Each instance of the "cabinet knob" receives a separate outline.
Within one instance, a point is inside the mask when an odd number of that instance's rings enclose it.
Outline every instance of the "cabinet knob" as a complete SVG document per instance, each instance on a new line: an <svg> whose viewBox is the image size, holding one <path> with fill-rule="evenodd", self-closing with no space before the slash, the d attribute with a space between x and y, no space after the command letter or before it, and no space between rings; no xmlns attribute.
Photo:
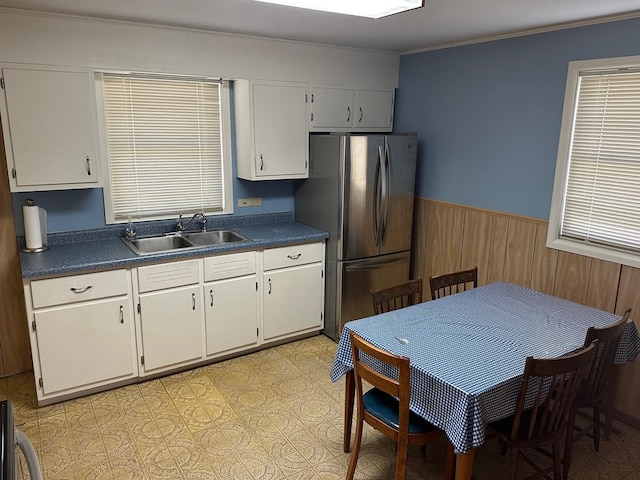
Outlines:
<svg viewBox="0 0 640 480"><path fill-rule="evenodd" d="M214 303L213 290L210 290L210 306L213 307L214 305Z"/></svg>
<svg viewBox="0 0 640 480"><path fill-rule="evenodd" d="M349 106L347 106L347 117L346 121L349 122L350 120L351 114L351 110Z"/></svg>
<svg viewBox="0 0 640 480"><path fill-rule="evenodd" d="M121 304L119 311L120 309L120 323L123 324L124 324L124 308Z"/></svg>
<svg viewBox="0 0 640 480"><path fill-rule="evenodd" d="M90 176L91 174L90 156L86 156L86 161L87 175Z"/></svg>
<svg viewBox="0 0 640 480"><path fill-rule="evenodd" d="M260 169L262 172L264 165L263 156L264 155L260 154Z"/></svg>
<svg viewBox="0 0 640 480"><path fill-rule="evenodd" d="M192 309L195 310L196 308L196 296L194 292L192 295Z"/></svg>
<svg viewBox="0 0 640 480"><path fill-rule="evenodd" d="M294 260L296 260L300 258L302 254L301 253L297 253L297 254L290 255L292 254L287 255L288 258Z"/></svg>
<svg viewBox="0 0 640 480"><path fill-rule="evenodd" d="M358 122L361 123L363 118L363 110L361 106L359 109L359 118Z"/></svg>
<svg viewBox="0 0 640 480"><path fill-rule="evenodd" d="M268 290L268 294L270 295L272 291L272 286L271 279L268 279L269 288Z"/></svg>

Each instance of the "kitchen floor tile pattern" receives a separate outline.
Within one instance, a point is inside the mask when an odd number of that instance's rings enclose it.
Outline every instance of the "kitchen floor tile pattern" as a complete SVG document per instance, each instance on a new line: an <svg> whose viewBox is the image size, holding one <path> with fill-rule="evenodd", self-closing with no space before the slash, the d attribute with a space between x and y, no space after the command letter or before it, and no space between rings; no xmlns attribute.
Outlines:
<svg viewBox="0 0 640 480"><path fill-rule="evenodd" d="M36 407L33 375L27 374L0 379L0 398L10 398L15 405L16 425L28 435L36 448L45 480L183 479L188 480L344 479L350 455L342 452L344 379L334 385L328 377L337 345L324 336L317 336L182 373L41 408ZM616 432L610 441L602 441L600 454L593 451L590 439L582 438L575 446L571 479L640 479L640 432L615 421ZM394 444L366 425L356 479L394 479ZM445 443L444 438L427 448L427 462L422 460L419 450L410 450L407 479L443 479ZM498 445L492 441L476 451L474 475L477 480L507 478L508 459L500 455Z"/></svg>

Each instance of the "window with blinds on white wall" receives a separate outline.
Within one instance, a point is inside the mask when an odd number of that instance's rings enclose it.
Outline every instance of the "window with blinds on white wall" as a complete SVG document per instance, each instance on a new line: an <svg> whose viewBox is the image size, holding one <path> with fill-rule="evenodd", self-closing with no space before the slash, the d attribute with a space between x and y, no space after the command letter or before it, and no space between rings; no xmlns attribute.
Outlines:
<svg viewBox="0 0 640 480"><path fill-rule="evenodd" d="M640 58L629 59L636 64L610 65L615 59L608 60L606 66L591 62L573 62L570 66L550 221L548 246L593 257L633 266L640 266Z"/></svg>
<svg viewBox="0 0 640 480"><path fill-rule="evenodd" d="M105 141L107 150L109 183L105 198L108 223L125 221L130 218L141 219L171 218L181 213L204 212L208 214L229 212L231 208L231 187L228 121L228 85L222 81L200 78L145 74L104 73L100 77L103 97Z"/></svg>

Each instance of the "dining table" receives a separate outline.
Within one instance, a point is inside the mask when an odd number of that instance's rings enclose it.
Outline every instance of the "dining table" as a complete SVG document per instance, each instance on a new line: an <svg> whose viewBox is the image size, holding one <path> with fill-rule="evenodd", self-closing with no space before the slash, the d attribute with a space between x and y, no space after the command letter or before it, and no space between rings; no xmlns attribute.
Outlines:
<svg viewBox="0 0 640 480"><path fill-rule="evenodd" d="M582 348L588 327L605 327L620 320L620 316L507 282L497 282L452 295L346 323L340 337L330 375L334 383L345 375L344 451L349 452L350 448L355 386L352 353L349 332L353 331L365 340L386 351L410 358L410 409L445 433L456 455L454 465L448 464L448 478L471 480L475 449L484 443L486 424L514 414L521 379L527 357L555 358ZM634 322L630 320L623 333L614 362L621 364L634 360L640 350L640 336Z"/></svg>

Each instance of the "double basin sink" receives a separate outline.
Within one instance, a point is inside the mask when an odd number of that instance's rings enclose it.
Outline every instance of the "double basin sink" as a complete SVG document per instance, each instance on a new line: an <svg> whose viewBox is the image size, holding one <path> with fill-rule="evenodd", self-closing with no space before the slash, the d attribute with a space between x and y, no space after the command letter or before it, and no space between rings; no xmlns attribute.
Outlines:
<svg viewBox="0 0 640 480"><path fill-rule="evenodd" d="M247 238L231 230L225 229L200 232L188 232L172 233L154 236L142 237L131 239L123 238L124 243L137 255L145 255L169 252L180 250L200 248L237 242L248 241Z"/></svg>

